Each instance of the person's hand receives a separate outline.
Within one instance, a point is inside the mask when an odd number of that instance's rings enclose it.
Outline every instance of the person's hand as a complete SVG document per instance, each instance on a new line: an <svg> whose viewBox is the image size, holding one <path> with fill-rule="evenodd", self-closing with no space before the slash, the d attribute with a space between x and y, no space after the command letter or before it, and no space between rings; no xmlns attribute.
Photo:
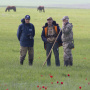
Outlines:
<svg viewBox="0 0 90 90"><path fill-rule="evenodd" d="M56 40L55 39L55 38L50 39L49 37L47 40L47 42L51 43Z"/></svg>
<svg viewBox="0 0 90 90"><path fill-rule="evenodd" d="M47 38L47 42L50 42L50 40L51 39Z"/></svg>

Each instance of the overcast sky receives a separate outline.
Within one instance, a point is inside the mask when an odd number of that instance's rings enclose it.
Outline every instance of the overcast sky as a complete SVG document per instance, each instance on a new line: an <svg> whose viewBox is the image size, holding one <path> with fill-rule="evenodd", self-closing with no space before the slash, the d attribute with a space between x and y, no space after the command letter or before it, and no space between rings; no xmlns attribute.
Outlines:
<svg viewBox="0 0 90 90"><path fill-rule="evenodd" d="M11 5L24 6L32 6L45 5L58 4L68 4L66 5L71 4L88 4L89 3L90 5L90 0L0 0L0 5Z"/></svg>

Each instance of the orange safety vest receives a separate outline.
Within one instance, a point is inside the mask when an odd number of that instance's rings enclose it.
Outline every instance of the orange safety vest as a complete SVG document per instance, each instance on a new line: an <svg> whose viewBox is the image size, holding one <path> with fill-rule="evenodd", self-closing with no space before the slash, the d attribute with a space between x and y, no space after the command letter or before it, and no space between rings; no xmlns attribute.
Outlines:
<svg viewBox="0 0 90 90"><path fill-rule="evenodd" d="M44 28L45 32L45 37L47 37L47 35L48 27L46 27ZM54 31L55 29L56 34L58 34L57 27L58 26L54 26Z"/></svg>

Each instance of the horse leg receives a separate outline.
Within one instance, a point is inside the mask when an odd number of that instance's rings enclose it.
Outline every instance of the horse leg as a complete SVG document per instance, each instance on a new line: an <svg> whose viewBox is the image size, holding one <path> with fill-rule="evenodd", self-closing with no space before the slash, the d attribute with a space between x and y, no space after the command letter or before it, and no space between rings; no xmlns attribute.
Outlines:
<svg viewBox="0 0 90 90"><path fill-rule="evenodd" d="M12 10L15 12L15 9Z"/></svg>
<svg viewBox="0 0 90 90"><path fill-rule="evenodd" d="M44 8L43 11L44 12L45 12Z"/></svg>
<svg viewBox="0 0 90 90"><path fill-rule="evenodd" d="M7 12L7 9L4 11Z"/></svg>

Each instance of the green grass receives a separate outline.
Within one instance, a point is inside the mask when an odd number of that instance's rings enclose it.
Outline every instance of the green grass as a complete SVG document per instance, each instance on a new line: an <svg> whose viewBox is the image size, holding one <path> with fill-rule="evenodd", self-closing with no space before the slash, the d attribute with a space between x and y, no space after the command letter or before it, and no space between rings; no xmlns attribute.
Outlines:
<svg viewBox="0 0 90 90"><path fill-rule="evenodd" d="M40 87L45 86L47 87L47 90L79 90L79 86L83 87L82 88L82 90L88 90L90 89L90 85L87 84L90 82L90 34L90 10L88 9L46 9L46 12L44 13L40 13L34 8L35 9L27 8L17 8L17 12L9 11L11 12L5 12L5 8L0 8L0 90L7 90L5 89L12 90L39 90L37 87L38 84ZM75 44L75 48L76 49L72 50L73 56L73 61L74 65L71 67L64 67L63 56L63 49L61 46L59 49L59 54L61 67L56 67L55 65L55 61L53 53L52 54L51 63L51 67L47 67L46 64L43 68L42 66L46 59L46 52L43 47L43 43L41 39L42 26L43 26L46 21L46 19L50 16L59 23L59 24L62 29L62 23L61 18L66 15L68 15L70 18L70 22L74 23L73 24L73 28ZM35 26L36 33L35 37L34 50L34 61L33 66L29 66L28 63L28 56L26 56L26 58L24 62L24 64L22 67L19 63L19 53L20 47L19 42L16 35L18 26L21 22L20 20L27 14L29 14L31 17L31 24L32 22ZM53 75L53 78L50 78L49 74ZM59 84L63 81L63 85ZM70 77L67 76L67 74L70 74ZM57 82L57 81L59 81L58 85ZM43 87L41 90L44 90ZM40 76L43 75L43 77ZM84 79L88 78L87 79L87 80ZM53 82L53 84L50 83Z"/></svg>

